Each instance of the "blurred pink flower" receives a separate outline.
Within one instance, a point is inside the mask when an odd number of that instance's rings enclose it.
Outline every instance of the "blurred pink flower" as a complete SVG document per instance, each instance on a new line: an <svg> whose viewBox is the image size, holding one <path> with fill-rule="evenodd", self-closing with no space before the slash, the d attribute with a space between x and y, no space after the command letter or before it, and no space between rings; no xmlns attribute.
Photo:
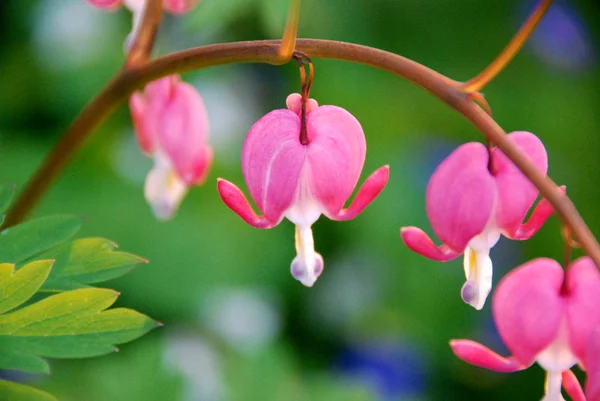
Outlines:
<svg viewBox="0 0 600 401"><path fill-rule="evenodd" d="M547 372L545 401L562 401L561 384L574 400L585 400L581 387L569 369L577 363L586 368L591 335L600 323L600 274L590 257L582 257L573 262L568 268L566 274L556 261L544 258L535 259L513 270L503 278L494 295L492 309L495 323L501 338L513 355L506 359L480 344L469 340L453 340L449 343L454 353L461 359L471 364L500 372L513 372L525 369L536 362Z"/></svg>
<svg viewBox="0 0 600 401"><path fill-rule="evenodd" d="M270 228L279 224L284 216L296 225L295 240L297 255L291 264L291 275L307 287L312 286L323 270L323 258L315 251L311 227L322 213L332 220L349 220L357 216L385 188L389 175L389 169L387 165L374 172L365 182L348 208L342 208L355 188L362 170L366 153L366 143L361 125L349 112L337 106L320 106L312 99L307 101L306 131L308 136L308 145L300 142L301 124L301 98L299 94L291 94L286 100L288 108L271 111L252 126L246 138L242 152L242 169L248 189L262 216L256 214L239 188L230 182L222 179L218 179L218 190L225 204L249 224L259 228Z"/></svg>
<svg viewBox="0 0 600 401"><path fill-rule="evenodd" d="M113 11L124 5L132 12L133 18L132 29L125 41L125 51L127 52L131 45L133 38L140 26L145 2L145 0L86 0L91 4L99 8L109 11ZM163 9L175 15L182 15L190 11L195 7L199 0L163 0Z"/></svg>
<svg viewBox="0 0 600 401"><path fill-rule="evenodd" d="M426 193L426 211L434 231L443 242L442 246L436 246L426 233L416 227L402 227L400 236L410 249L424 256L439 261L449 261L464 253L464 267L466 278L461 294L464 301L479 310L483 306L492 286L492 263L488 253L502 235L511 239L524 240L534 235L553 212L552 206L543 198L536 208L526 224L523 220L537 197L538 191L511 161L497 147L489 151L484 144L472 142L460 146L440 164L430 179ZM509 134L510 139L523 151L542 173L546 174L548 165L546 151L541 141L534 134L520 131ZM492 159L489 164L490 152Z"/></svg>
<svg viewBox="0 0 600 401"><path fill-rule="evenodd" d="M148 174L145 185L145 195L157 218L166 219L172 217L189 186L201 184L205 181L213 158L213 153L208 143L209 128L207 113L201 96L193 86L180 80L178 76L169 76L150 83L145 88L143 93L137 92L130 97L130 108L137 136L141 149L146 153L153 156L155 164L153 169Z"/></svg>
<svg viewBox="0 0 600 401"><path fill-rule="evenodd" d="M110 10L114 10L118 8L123 4L133 12L138 12L142 10L146 0L86 0L91 4L99 8ZM170 13L178 15L185 14L195 7L199 0L163 0L163 8Z"/></svg>

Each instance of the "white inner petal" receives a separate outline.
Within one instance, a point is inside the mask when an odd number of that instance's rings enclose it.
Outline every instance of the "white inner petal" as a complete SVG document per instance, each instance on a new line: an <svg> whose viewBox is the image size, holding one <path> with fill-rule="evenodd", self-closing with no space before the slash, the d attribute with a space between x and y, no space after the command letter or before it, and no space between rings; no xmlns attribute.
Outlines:
<svg viewBox="0 0 600 401"><path fill-rule="evenodd" d="M290 267L292 276L306 286L311 288L323 270L324 264L322 256L314 250L314 242L312 232L310 226L297 226L295 232L295 243L297 255L292 262Z"/></svg>
<svg viewBox="0 0 600 401"><path fill-rule="evenodd" d="M565 401L561 394L562 380L562 372L547 372L546 376L545 389L545 393L544 397L541 401Z"/></svg>
<svg viewBox="0 0 600 401"><path fill-rule="evenodd" d="M172 167L168 159L158 151L154 156L155 165L148 174L146 178L144 191L146 199L152 208L154 214L158 219L165 220L171 218L179 206L188 189L184 182L180 179Z"/></svg>
<svg viewBox="0 0 600 401"><path fill-rule="evenodd" d="M563 318L560 328L554 341L537 355L536 359L539 365L547 371L560 373L569 369L577 363L578 363L578 359L572 352L568 343L568 337L566 319Z"/></svg>
<svg viewBox="0 0 600 401"><path fill-rule="evenodd" d="M462 299L468 304L479 310L483 308L486 299L491 290L493 270L492 262L489 256L489 250L485 251L475 251L468 246L464 254L464 266L466 281L461 290Z"/></svg>
<svg viewBox="0 0 600 401"><path fill-rule="evenodd" d="M310 227L316 222L322 213L323 209L319 202L314 198L310 192L309 179L309 168L308 163L305 163L301 171L299 181L296 199L292 206L284 212L284 216L286 217L297 226L306 227Z"/></svg>

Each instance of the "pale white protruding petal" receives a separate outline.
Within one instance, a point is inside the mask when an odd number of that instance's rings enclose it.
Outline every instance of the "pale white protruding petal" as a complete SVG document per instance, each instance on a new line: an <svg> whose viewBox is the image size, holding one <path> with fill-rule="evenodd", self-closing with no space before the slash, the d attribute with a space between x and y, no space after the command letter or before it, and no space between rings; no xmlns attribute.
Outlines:
<svg viewBox="0 0 600 401"><path fill-rule="evenodd" d="M483 308L486 299L491 290L492 286L493 265L489 255L489 249L476 251L467 246L464 255L464 268L466 279L467 279L461 290L461 296L464 302L479 310Z"/></svg>
<svg viewBox="0 0 600 401"><path fill-rule="evenodd" d="M310 226L296 226L295 235L295 242L297 254L291 264L291 273L293 277L307 287L312 287L315 282L323 270L324 264L322 256L314 250L314 242L312 232Z"/></svg>
<svg viewBox="0 0 600 401"><path fill-rule="evenodd" d="M562 380L562 372L547 372L546 376L545 389L545 395L541 401L565 401L561 394Z"/></svg>
<svg viewBox="0 0 600 401"><path fill-rule="evenodd" d="M179 178L166 157L157 152L154 158L155 164L151 171L147 175L144 189L145 197L152 208L154 214L157 219L164 220L170 219L178 208L188 189L184 182Z"/></svg>

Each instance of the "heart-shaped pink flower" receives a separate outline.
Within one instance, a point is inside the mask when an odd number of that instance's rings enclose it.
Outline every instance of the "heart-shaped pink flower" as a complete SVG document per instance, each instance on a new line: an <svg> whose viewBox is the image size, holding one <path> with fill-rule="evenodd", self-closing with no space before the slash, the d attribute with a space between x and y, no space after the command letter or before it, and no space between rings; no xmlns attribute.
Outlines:
<svg viewBox="0 0 600 401"><path fill-rule="evenodd" d="M401 238L411 250L434 260L449 261L464 253L464 269L467 280L461 291L462 299L477 309L481 309L491 289L492 279L492 263L488 253L502 235L512 239L525 240L534 235L553 212L552 206L544 198L537 206L527 222L522 223L538 194L537 190L512 162L497 148L488 150L484 144L472 142L460 146L440 164L430 179L426 193L426 210L434 232L444 243L437 247L426 233L416 227L402 227ZM528 132L520 131L509 134L509 138L527 155L532 163L545 175L548 167L547 156L543 143L534 135Z"/></svg>
<svg viewBox="0 0 600 401"><path fill-rule="evenodd" d="M207 177L214 154L208 143L209 128L207 113L200 94L193 86L180 80L178 76L169 76L150 83L145 88L143 93L137 92L130 97L130 107L135 129L141 149L154 157L155 165L147 176L145 188L145 195L157 217L163 219L170 218L178 207L189 186L202 184Z"/></svg>
<svg viewBox="0 0 600 401"><path fill-rule="evenodd" d="M578 383L570 371L571 367L578 363L585 368L599 366L589 362L590 357L600 353L590 354L590 342L595 329L600 326L600 274L590 257L582 257L573 262L568 268L566 274L556 261L544 258L535 259L515 269L504 277L495 293L492 306L494 319L500 336L513 356L504 358L480 344L469 340L452 340L450 344L454 353L460 358L474 365L502 372L512 372L524 369L536 362L547 371L547 393L544 400L561 401L561 383L573 399L581 400L585 399Z"/></svg>
<svg viewBox="0 0 600 401"><path fill-rule="evenodd" d="M306 286L312 286L323 270L323 260L320 254L315 252L311 227L322 213L332 220L348 220L357 216L382 190L388 181L389 169L386 165L374 172L365 182L348 208L344 208L345 203L351 195L360 177L366 154L366 143L361 125L349 112L337 106L319 106L312 98L307 102L306 128L308 136L308 145L300 142L301 124L301 98L299 94L291 94L287 100L288 109L273 110L255 123L247 135L242 152L242 168L248 189L262 216L256 214L239 188L230 182L222 179L218 179L218 190L225 204L249 224L261 228L270 228L278 225L285 216L296 225L296 245L297 255L291 265L291 274Z"/></svg>

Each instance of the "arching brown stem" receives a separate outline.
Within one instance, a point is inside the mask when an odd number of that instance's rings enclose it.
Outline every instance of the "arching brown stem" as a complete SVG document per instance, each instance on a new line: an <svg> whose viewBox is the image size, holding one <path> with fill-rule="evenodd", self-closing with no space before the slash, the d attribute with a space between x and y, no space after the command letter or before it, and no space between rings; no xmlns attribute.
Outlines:
<svg viewBox="0 0 600 401"><path fill-rule="evenodd" d="M46 189L91 132L107 115L135 89L150 81L166 75L230 63L257 62L276 64L281 63L278 53L281 41L253 41L221 44L205 46L167 55L143 65L124 70L83 110L44 162L8 213L5 226L16 224L33 208ZM400 76L422 87L464 115L491 141L503 151L531 181L555 208L564 223L570 227L588 255L600 266L600 246L568 197L562 193L551 179L541 173L509 139L499 125L483 110L474 103L459 87L459 83L409 59L378 49L347 43L323 40L298 39L296 48L313 58L329 58L365 64Z"/></svg>

